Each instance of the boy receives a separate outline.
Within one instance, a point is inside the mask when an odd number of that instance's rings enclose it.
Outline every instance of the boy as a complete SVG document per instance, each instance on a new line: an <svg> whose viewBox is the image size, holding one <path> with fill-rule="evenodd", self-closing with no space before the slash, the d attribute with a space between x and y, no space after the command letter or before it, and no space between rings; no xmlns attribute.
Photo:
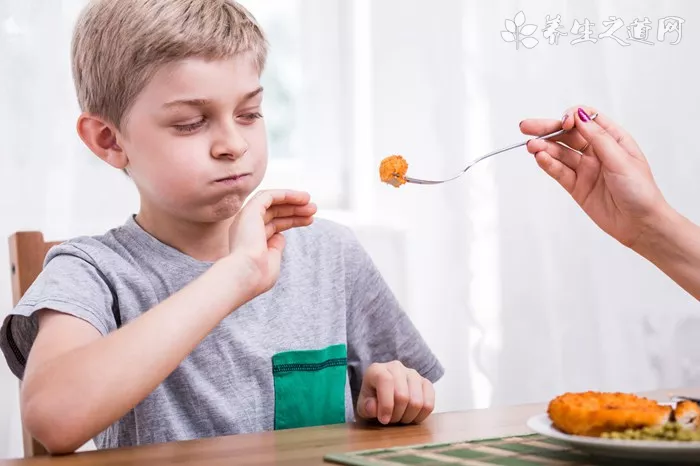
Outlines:
<svg viewBox="0 0 700 466"><path fill-rule="evenodd" d="M103 236L76 238L50 250L42 273L2 325L0 345L13 372L22 379L21 403L24 426L53 453L71 452L93 437L99 449L220 435L344 422L359 418L376 419L383 424L421 422L433 410L433 386L443 371L361 247L347 229L326 221L311 222L316 209L305 192L263 191L241 206L262 180L267 160L266 135L261 111L262 91L259 80L266 58L266 41L254 19L233 0L96 0L84 10L76 26L73 44L73 72L82 113L76 126L81 139L100 159L131 176L141 196L139 213Z"/></svg>

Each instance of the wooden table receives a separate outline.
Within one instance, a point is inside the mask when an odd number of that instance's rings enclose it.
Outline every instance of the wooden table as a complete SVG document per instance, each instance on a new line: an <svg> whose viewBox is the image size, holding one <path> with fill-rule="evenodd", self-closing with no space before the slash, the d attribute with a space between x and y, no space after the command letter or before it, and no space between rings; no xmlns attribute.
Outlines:
<svg viewBox="0 0 700 466"><path fill-rule="evenodd" d="M523 434L530 433L525 424L528 418L545 410L545 403L432 415L424 424L413 426L387 427L362 426L350 424L231 436L120 449L88 452L59 457L49 457L21 460L0 461L0 466L80 466L95 465L122 466L141 465L156 466L173 464L210 466L221 465L253 466L268 465L302 466L329 465L323 462L323 455L330 453L436 442L445 442ZM643 395L663 401L667 400L670 393L700 397L700 388L650 392Z"/></svg>

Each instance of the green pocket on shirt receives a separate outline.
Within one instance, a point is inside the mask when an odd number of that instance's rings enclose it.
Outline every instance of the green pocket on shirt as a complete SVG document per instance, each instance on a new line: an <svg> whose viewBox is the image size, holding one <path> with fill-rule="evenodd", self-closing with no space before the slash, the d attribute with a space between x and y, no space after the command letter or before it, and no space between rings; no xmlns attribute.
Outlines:
<svg viewBox="0 0 700 466"><path fill-rule="evenodd" d="M272 359L275 397L275 430L334 424L345 422L345 391L347 372L347 349L343 343L318 350L291 351L275 354Z"/></svg>

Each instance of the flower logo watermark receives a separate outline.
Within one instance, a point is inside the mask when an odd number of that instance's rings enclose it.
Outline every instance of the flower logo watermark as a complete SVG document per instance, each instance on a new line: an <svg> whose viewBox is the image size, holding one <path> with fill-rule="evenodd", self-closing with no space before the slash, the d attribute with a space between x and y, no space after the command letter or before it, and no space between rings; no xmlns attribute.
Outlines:
<svg viewBox="0 0 700 466"><path fill-rule="evenodd" d="M559 45L561 36L570 36L569 44L574 46L585 43L595 44L600 41L613 41L626 48L634 43L654 46L653 35L654 24L649 17L634 18L627 26L622 18L615 16L611 16L600 22L605 31L595 34L595 23L586 18L581 21L575 18L572 22L572 26L568 31L560 14L555 15L546 15L541 33L547 43L551 46ZM508 43L514 43L518 50L522 44L526 49L531 49L539 45L539 40L533 36L540 26L533 24L526 24L526 17L524 11L519 11L514 18L505 20L505 30L500 31L501 38ZM678 45L682 39L682 29L685 19L675 16L668 16L658 19L656 38L657 42L664 42L669 35L672 40L669 45Z"/></svg>
<svg viewBox="0 0 700 466"><path fill-rule="evenodd" d="M523 11L519 11L515 16L513 20L507 19L505 21L506 30L501 31L501 36L505 42L515 42L516 48L517 50L520 44L529 49L534 47L540 42L535 38L530 36L537 31L537 26L532 24L525 24L526 19Z"/></svg>

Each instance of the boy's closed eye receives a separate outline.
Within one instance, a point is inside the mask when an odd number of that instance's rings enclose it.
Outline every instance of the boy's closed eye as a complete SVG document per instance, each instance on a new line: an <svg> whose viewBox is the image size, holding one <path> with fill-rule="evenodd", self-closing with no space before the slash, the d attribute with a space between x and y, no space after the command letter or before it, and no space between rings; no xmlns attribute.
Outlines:
<svg viewBox="0 0 700 466"><path fill-rule="evenodd" d="M194 132L205 125L207 122L207 117L201 117L193 121L174 124L172 126L177 132L186 134ZM247 125L251 125L257 120L263 118L262 113L258 111L241 114L236 119L239 124Z"/></svg>
<svg viewBox="0 0 700 466"><path fill-rule="evenodd" d="M173 127L177 132L182 133L190 133L195 131L201 127L205 124L205 119L206 118L202 117L194 121L183 123L174 124Z"/></svg>
<svg viewBox="0 0 700 466"><path fill-rule="evenodd" d="M256 112L248 113L244 114L239 117L244 123L242 124L251 124L255 122L255 120L257 120L263 118L263 116L261 112L257 111Z"/></svg>

